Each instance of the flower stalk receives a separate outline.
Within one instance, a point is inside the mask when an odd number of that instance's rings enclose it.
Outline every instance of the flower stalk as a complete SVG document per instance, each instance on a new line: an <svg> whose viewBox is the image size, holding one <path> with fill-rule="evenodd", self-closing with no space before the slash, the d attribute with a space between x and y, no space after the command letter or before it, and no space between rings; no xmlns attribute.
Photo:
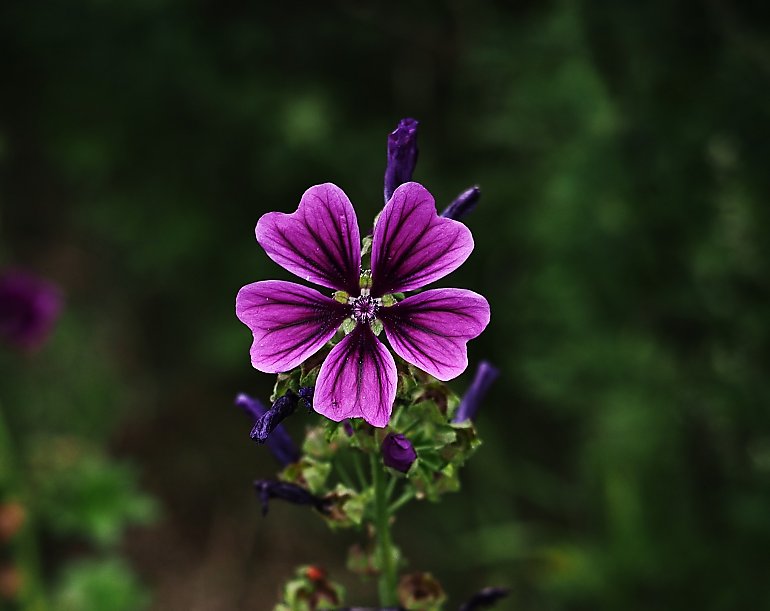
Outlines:
<svg viewBox="0 0 770 611"><path fill-rule="evenodd" d="M379 600L381 606L385 607L395 605L397 601L396 594L397 581L396 570L393 561L392 539L390 529L390 514L386 492L385 471L376 454L371 454L372 482L374 493L374 523L377 539L377 555L379 563L380 573L378 584Z"/></svg>

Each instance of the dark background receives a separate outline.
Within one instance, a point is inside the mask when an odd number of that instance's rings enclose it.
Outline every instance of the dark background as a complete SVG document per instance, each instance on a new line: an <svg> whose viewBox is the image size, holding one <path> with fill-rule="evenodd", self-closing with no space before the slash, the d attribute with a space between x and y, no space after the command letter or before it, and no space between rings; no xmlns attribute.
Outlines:
<svg viewBox="0 0 770 611"><path fill-rule="evenodd" d="M111 456L134 465L140 487L158 500L155 524L127 531L121 553L153 596L153 609L267 609L297 563L321 562L351 591L351 602L371 603L372 587L344 574L344 551L355 537L332 534L305 509L276 504L263 521L250 482L275 470L270 454L247 439L250 423L231 403L240 390L267 398L273 379L249 366L250 335L233 314L237 288L252 281L287 276L258 248L252 232L258 217L269 210L293 211L307 186L332 180L349 194L363 226L381 207L386 135L404 115L421 120L419 164L415 175L443 205L472 183L482 185L482 203L467 221L477 244L472 257L442 284L468 288L488 296L493 323L470 347L471 364L487 357L503 371L477 421L485 444L464 474L463 492L406 511L394 530L413 570L432 570L456 602L486 584L508 585L513 595L499 608L538 610L650 609L755 610L770 607L770 281L768 237L770 226L770 4L729 1L570 2L278 3L161 0L4 2L0 8L0 150L2 263L26 266L60 284L67 308L46 349L7 367L0 390L8 420L20 442L53 433L107 447ZM73 554L72 546L49 541L43 547L48 575ZM313 417L303 413L289 424L296 436ZM452 384L461 393L470 380L467 373Z"/></svg>

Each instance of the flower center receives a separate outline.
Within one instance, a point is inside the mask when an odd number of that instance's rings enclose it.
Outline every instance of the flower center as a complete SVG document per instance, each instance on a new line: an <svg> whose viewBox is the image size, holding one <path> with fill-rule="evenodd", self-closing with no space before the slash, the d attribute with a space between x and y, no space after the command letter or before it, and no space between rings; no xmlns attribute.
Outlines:
<svg viewBox="0 0 770 611"><path fill-rule="evenodd" d="M375 318L377 311L381 304L381 300L367 295L363 295L359 297L350 298L350 303L352 307L351 317L358 323L371 323Z"/></svg>

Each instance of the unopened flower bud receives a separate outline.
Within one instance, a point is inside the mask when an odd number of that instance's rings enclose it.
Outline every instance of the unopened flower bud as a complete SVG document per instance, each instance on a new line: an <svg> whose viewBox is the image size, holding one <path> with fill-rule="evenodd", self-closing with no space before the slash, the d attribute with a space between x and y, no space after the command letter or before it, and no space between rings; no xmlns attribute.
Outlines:
<svg viewBox="0 0 770 611"><path fill-rule="evenodd" d="M476 206L480 198L481 192L479 186L473 186L459 194L444 210L440 216L456 220L460 220L472 211Z"/></svg>
<svg viewBox="0 0 770 611"><path fill-rule="evenodd" d="M387 148L387 163L384 181L384 198L386 204L389 200L396 188L412 179L418 156L417 139L418 121L411 118L405 118L400 120L396 129L389 134Z"/></svg>
<svg viewBox="0 0 770 611"><path fill-rule="evenodd" d="M454 417L453 422L458 423L474 419L491 385L499 374L499 370L487 361L481 361L477 367L472 384L461 400L460 404Z"/></svg>
<svg viewBox="0 0 770 611"><path fill-rule="evenodd" d="M417 455L415 450L408 438L401 434L389 433L382 442L381 449L384 464L388 467L392 468L403 473L407 473L416 459Z"/></svg>
<svg viewBox="0 0 770 611"><path fill-rule="evenodd" d="M255 423L251 433L254 440L254 429L259 428L259 432L265 434L263 439L257 438L258 442L265 443L280 463L286 465L297 461L300 456L299 450L274 413L267 422L262 420L270 412L263 403L245 394L241 393L236 397L235 404L251 416ZM267 430L270 426L273 429Z"/></svg>
<svg viewBox="0 0 770 611"><path fill-rule="evenodd" d="M268 480L256 480L253 485L259 496L260 501L262 505L262 514L267 516L269 501L271 499L280 499L295 504L312 506L322 513L326 513L328 509L328 503L326 500L314 495L306 489L291 483Z"/></svg>

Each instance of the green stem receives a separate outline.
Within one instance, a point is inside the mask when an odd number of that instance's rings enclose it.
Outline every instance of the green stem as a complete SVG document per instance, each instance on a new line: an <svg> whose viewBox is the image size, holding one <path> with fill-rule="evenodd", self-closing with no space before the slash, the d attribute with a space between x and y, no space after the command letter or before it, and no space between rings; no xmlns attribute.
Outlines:
<svg viewBox="0 0 770 611"><path fill-rule="evenodd" d="M361 460L359 452L353 452L353 463L356 475L359 481L360 489L363 490L367 488L368 484L367 480Z"/></svg>
<svg viewBox="0 0 770 611"><path fill-rule="evenodd" d="M409 490L404 492L401 497L394 502L389 506L389 513L393 514L404 505L410 501L414 496L414 491Z"/></svg>
<svg viewBox="0 0 770 611"><path fill-rule="evenodd" d="M374 523L377 540L377 551L379 560L380 574L378 586L379 592L380 605L384 607L394 606L396 602L396 573L393 561L392 544L390 529L390 513L388 509L388 500L386 496L385 477L384 467L380 463L377 453L371 454L372 483L374 490Z"/></svg>

